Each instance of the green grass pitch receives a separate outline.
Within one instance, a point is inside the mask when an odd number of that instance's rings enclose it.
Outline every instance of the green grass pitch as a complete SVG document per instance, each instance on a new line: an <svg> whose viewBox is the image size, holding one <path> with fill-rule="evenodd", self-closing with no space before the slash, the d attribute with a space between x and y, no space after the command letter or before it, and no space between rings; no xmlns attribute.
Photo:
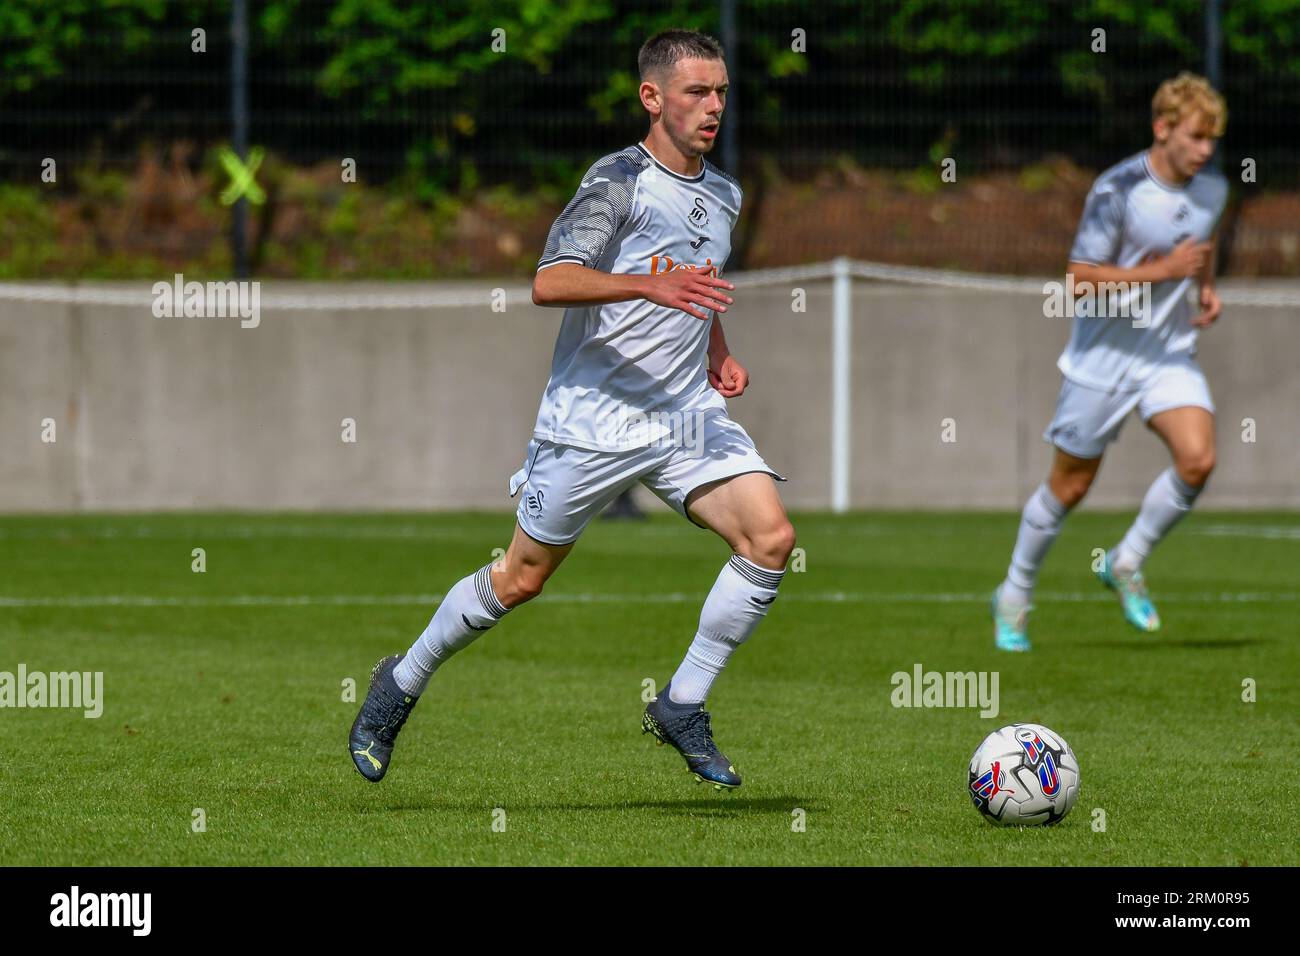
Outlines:
<svg viewBox="0 0 1300 956"><path fill-rule="evenodd" d="M709 699L717 738L746 780L736 793L717 793L693 782L679 756L640 733L643 680L666 681L692 638L700 604L729 552L720 540L664 512L643 523L595 521L540 599L515 611L439 673L402 734L386 781L370 785L351 768L345 742L357 705L342 699L346 677L363 693L374 660L408 646L434 610L428 598L492 559L513 529L512 515L161 515L0 517L0 671L103 671L105 706L98 720L67 709L0 709L7 755L0 768L0 864L220 864L847 864L1294 865L1298 773L1300 516L1292 514L1193 514L1150 561L1148 575L1165 627L1156 637L1135 633L1089 571L1090 549L1116 541L1130 516L1087 512L1071 517L1043 572L1028 656L994 652L986 596L1003 573L1017 524L1013 514L794 514L807 569L788 575L765 623L732 660ZM985 733L1015 721L1039 721L1064 735L1081 761L1081 797L1057 828L1002 830L981 820L966 794L967 761ZM917 665L934 671L998 671L1001 713L984 720L975 709L895 709L890 675ZM192 548L205 549L206 572L192 572ZM1256 702L1242 701L1244 679L1256 681Z"/></svg>

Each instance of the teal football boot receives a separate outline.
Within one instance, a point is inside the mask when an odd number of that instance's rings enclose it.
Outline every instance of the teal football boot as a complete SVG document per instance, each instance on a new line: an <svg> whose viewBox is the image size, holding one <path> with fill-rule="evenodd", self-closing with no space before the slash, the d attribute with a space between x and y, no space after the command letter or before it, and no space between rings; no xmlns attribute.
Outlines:
<svg viewBox="0 0 1300 956"><path fill-rule="evenodd" d="M1107 553L1104 557L1101 569L1096 572L1098 579L1118 596L1126 619L1133 627L1145 633L1156 632L1160 626L1159 616L1149 596L1144 578L1140 570L1129 573L1120 572L1113 568L1111 554Z"/></svg>
<svg viewBox="0 0 1300 956"><path fill-rule="evenodd" d="M1027 636L1027 621L1032 605L1004 603L999 600L1000 587L993 592L991 603L991 610L995 628L995 644L998 649L1013 652L1028 652L1032 646Z"/></svg>

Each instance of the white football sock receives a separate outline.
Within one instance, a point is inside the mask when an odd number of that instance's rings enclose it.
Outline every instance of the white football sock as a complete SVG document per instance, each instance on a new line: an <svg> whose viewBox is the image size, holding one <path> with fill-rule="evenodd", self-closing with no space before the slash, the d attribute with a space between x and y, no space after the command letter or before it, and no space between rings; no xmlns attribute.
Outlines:
<svg viewBox="0 0 1300 956"><path fill-rule="evenodd" d="M999 591L1000 599L1019 604L1026 604L1030 602L1040 566L1060 530L1063 521L1069 510L1055 498L1047 484L1043 482L1030 497L1023 510L1016 543L1006 578Z"/></svg>
<svg viewBox="0 0 1300 956"><path fill-rule="evenodd" d="M491 564L456 582L441 602L428 626L393 671L394 680L404 692L416 696L423 693L433 673L451 656L471 643L492 626L509 610L500 603L492 588L490 577Z"/></svg>
<svg viewBox="0 0 1300 956"><path fill-rule="evenodd" d="M752 634L774 600L785 569L775 570L762 567L734 553L720 573L702 608L698 630L680 666L670 681L669 701L680 704L703 704L713 683L734 650Z"/></svg>
<svg viewBox="0 0 1300 956"><path fill-rule="evenodd" d="M1112 568L1124 573L1132 573L1138 570L1157 544L1192 507L1195 500L1202 489L1186 484L1171 466L1158 476L1147 491L1136 519L1119 544L1111 553Z"/></svg>

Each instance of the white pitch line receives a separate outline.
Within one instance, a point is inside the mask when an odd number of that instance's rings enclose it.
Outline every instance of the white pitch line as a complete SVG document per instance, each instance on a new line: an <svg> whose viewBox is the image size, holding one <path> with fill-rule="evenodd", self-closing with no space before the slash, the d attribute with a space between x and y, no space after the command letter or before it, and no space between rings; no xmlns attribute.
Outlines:
<svg viewBox="0 0 1300 956"><path fill-rule="evenodd" d="M347 525L331 526L287 524L226 524L210 526L148 526L122 527L102 526L11 529L0 528L0 540L75 539L147 539L162 540L303 538L308 539L342 539L483 540L484 536L480 527L459 528L431 525ZM843 523L811 517L800 525L811 535L875 537L894 535L951 537L969 532L958 528L937 526L906 530L894 525L873 523L861 524L850 518ZM1187 529L1187 533L1204 536L1300 541L1300 525L1260 525L1220 523ZM689 540L691 529L680 523L641 525L622 524L619 528L635 536L680 536ZM507 531L514 516L504 511L501 516Z"/></svg>
<svg viewBox="0 0 1300 956"><path fill-rule="evenodd" d="M1267 539L1295 540L1300 541L1300 526L1290 525L1243 525L1220 524L1190 529L1194 534L1217 537L1237 537Z"/></svg>
<svg viewBox="0 0 1300 956"><path fill-rule="evenodd" d="M13 530L0 528L0 539L51 539L60 540L84 538L101 539L153 539L160 540L298 538L329 538L426 539L482 537L481 528L458 529L408 525L382 526L333 527L281 525L250 526L228 525L208 527L170 527L156 528L145 526L130 528L99 527L31 529Z"/></svg>
<svg viewBox="0 0 1300 956"><path fill-rule="evenodd" d="M110 607L301 607L324 606L425 606L440 603L444 596L431 595L239 595L207 597L129 595L97 595L30 597L0 596L0 607L19 608L42 607L59 608ZM781 595L784 602L868 604L987 604L988 593L904 593L832 592L788 593ZM537 599L543 603L652 604L702 603L705 595L674 592L661 594L577 593L549 593ZM1196 594L1165 594L1160 599L1162 603L1286 603L1300 600L1300 595L1292 592L1207 592ZM1047 592L1036 595L1039 601L1070 603L1111 603L1115 598L1101 591L1095 593Z"/></svg>

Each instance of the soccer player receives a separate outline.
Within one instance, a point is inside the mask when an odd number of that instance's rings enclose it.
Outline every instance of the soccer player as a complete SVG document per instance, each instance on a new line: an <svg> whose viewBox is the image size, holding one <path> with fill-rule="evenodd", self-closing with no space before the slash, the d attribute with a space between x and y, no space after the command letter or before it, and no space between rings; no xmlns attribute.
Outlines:
<svg viewBox="0 0 1300 956"><path fill-rule="evenodd" d="M643 141L602 158L591 167L550 231L533 285L534 303L565 308L548 382L522 466L509 480L510 496L521 495L513 539L501 562L484 566L452 586L424 632L407 652L380 660L348 741L354 764L367 779L378 782L386 773L395 737L439 667L519 605L537 596L595 514L639 480L686 519L721 536L733 551L704 602L697 631L675 673L643 712L643 731L679 750L695 777L720 789L739 786L742 779L714 742L705 701L713 683L736 648L751 636L774 600L796 538L775 484L786 479L769 469L745 430L728 416L725 399L744 394L749 373L729 351L719 316L732 304L733 284L720 279L743 198L737 181L702 158L714 145L726 103L728 76L718 41L697 32L672 30L653 35L639 51L640 99L651 119Z"/></svg>
<svg viewBox="0 0 1300 956"><path fill-rule="evenodd" d="M1077 283L1119 283L1125 294L1117 310L1134 318L1107 317L1098 297L1075 311L1070 339L1057 364L1064 378L1053 419L1043 437L1056 447L1050 473L1025 505L1007 577L992 595L996 647L1010 651L1028 651L1027 618L1038 571L1067 514L1083 499L1097 474L1106 446L1116 438L1127 414L1135 408L1143 420L1167 445L1173 462L1149 487L1133 525L1104 558L1097 577L1118 595L1126 620L1143 632L1157 631L1160 622L1141 573L1145 559L1195 502L1215 465L1214 408L1204 375L1194 357L1198 331L1218 319L1221 304L1214 287L1214 233L1227 196L1226 180L1209 162L1227 121L1224 100L1203 78L1185 72L1161 84L1152 101L1154 143L1104 172L1089 191L1067 267Z"/></svg>

